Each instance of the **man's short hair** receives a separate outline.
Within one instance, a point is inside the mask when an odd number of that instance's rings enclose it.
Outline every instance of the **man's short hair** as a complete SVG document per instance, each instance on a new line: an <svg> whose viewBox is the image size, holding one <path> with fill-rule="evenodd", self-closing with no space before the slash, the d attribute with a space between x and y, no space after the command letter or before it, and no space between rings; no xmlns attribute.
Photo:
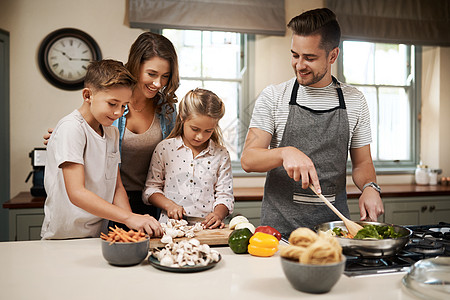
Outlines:
<svg viewBox="0 0 450 300"><path fill-rule="evenodd" d="M287 26L287 27L291 29L295 35L303 36L320 35L321 37L320 47L328 53L335 48L339 47L341 34L339 23L337 21L336 16L332 11L327 8L321 8L319 9L309 10L291 19Z"/></svg>

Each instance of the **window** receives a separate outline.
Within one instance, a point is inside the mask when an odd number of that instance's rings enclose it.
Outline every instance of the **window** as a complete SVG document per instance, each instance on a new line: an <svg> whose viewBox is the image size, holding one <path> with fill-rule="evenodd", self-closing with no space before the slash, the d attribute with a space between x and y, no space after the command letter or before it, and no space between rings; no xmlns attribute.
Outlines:
<svg viewBox="0 0 450 300"><path fill-rule="evenodd" d="M357 87L364 94L368 104L371 119L372 141L371 148L372 158L377 169L382 171L393 170L398 171L413 168L417 162L418 152L418 124L417 115L419 104L419 100L417 96L418 85L416 80L418 71L416 57L417 47L400 44L388 44L352 41L343 41L341 49L342 58L338 64L340 80Z"/></svg>
<svg viewBox="0 0 450 300"><path fill-rule="evenodd" d="M186 30L163 29L162 34L172 41L177 51L179 60L180 80L180 86L176 93L180 100L190 90L197 87L201 87L213 91L224 101L226 109L225 116L221 119L219 124L223 133L226 146L235 165L239 165L240 154L247 128L244 124L249 122L243 119L247 115L243 112L247 106L245 102L248 97L248 68L248 35L238 33Z"/></svg>

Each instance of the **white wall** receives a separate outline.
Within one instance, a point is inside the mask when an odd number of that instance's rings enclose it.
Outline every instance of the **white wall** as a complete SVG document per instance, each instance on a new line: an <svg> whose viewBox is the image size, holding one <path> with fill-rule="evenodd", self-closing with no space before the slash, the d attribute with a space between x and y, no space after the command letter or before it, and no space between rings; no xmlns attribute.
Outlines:
<svg viewBox="0 0 450 300"><path fill-rule="evenodd" d="M35 147L43 147L42 137L48 127L54 127L59 119L81 105L81 91L64 91L50 85L41 74L38 65L36 56L40 44L46 35L57 29L65 27L74 27L85 31L95 39L100 46L104 58L113 58L126 62L130 46L142 30L138 29L132 29L125 23L126 1L112 0L16 0L12 1L0 0L0 27L10 33L10 114L11 155L10 159L11 167L11 197L19 192L29 190L32 182L24 183L26 177L31 170L31 161L27 154Z"/></svg>
<svg viewBox="0 0 450 300"><path fill-rule="evenodd" d="M31 183L23 182L31 169L31 163L28 154L34 147L42 147L42 137L48 127L54 127L59 119L81 105L81 96L80 91L69 92L58 89L49 84L40 73L36 58L40 42L50 32L63 27L75 27L88 33L98 42L104 57L126 61L130 45L143 30L130 29L126 19L126 0L112 0L0 0L0 28L10 33L10 72L11 164L11 196L15 195L21 191L29 190ZM433 167L440 166L449 177L450 167L448 132L450 128L450 101L448 101L449 89L450 48L431 48L424 51L424 86L422 142L423 160ZM256 36L255 80L254 95L258 95L265 86L287 80L294 75L290 65L290 32L284 37ZM286 22L303 11L323 6L323 1L307 0L286 0ZM235 186L262 186L265 178L255 177L235 178ZM397 183L412 182L412 175L401 175L397 176L379 176L380 183Z"/></svg>

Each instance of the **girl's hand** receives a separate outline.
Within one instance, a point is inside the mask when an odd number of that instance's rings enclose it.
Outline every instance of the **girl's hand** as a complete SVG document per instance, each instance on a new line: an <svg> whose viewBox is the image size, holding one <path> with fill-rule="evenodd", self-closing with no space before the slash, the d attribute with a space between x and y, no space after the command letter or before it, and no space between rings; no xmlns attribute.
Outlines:
<svg viewBox="0 0 450 300"><path fill-rule="evenodd" d="M225 224L223 223L223 219L217 214L214 212L212 212L205 217L205 221L202 222L205 228L214 229L212 228L217 228L217 227L221 229L224 228Z"/></svg>
<svg viewBox="0 0 450 300"><path fill-rule="evenodd" d="M183 207L178 205L172 201L170 201L166 208L168 218L179 220L183 218L183 214L184 216L186 213Z"/></svg>
<svg viewBox="0 0 450 300"><path fill-rule="evenodd" d="M125 221L125 225L129 228L136 230L141 230L147 232L147 234L151 237L158 236L162 236L163 234L163 230L160 223L153 217L147 214L143 215L132 213L130 217Z"/></svg>

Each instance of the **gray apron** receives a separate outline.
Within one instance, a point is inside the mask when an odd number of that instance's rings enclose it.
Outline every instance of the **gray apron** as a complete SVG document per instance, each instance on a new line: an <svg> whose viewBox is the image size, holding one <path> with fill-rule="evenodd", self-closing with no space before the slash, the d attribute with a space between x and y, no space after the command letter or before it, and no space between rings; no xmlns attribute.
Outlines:
<svg viewBox="0 0 450 300"><path fill-rule="evenodd" d="M315 110L302 106L297 103L298 82L295 80L289 104L289 113L283 136L279 147L293 146L307 155L313 162L318 175L323 195L339 210L347 217L349 217L349 211L347 203L346 186L346 166L348 155L349 129L348 118L344 98L338 81L333 77L334 82L339 100L339 106L329 110ZM299 227L307 227L312 228L319 224L340 219L309 189L304 190L301 186L301 180L296 182L288 176L283 166L271 170L267 173L262 204L261 224L271 226L277 229L284 237L288 238L291 232Z"/></svg>

